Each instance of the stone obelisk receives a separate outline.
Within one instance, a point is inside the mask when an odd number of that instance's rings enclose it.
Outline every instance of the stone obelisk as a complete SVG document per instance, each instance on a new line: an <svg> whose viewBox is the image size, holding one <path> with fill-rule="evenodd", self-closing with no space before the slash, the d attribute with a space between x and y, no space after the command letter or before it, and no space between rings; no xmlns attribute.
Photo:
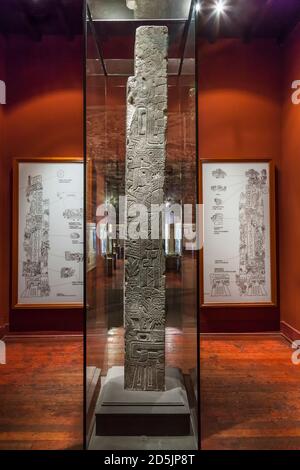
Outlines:
<svg viewBox="0 0 300 470"><path fill-rule="evenodd" d="M127 218L127 226L134 222L134 204L142 204L148 209L148 239L126 239L125 244L125 287L124 310L125 336L125 388L131 390L143 390L160 391L165 389L165 259L161 235L158 239L151 239L150 209L152 204L160 205L164 204L164 189L166 150L167 108L167 67L168 27L148 26L136 29L135 56L135 76L128 79L127 98L127 129L126 174Z"/></svg>

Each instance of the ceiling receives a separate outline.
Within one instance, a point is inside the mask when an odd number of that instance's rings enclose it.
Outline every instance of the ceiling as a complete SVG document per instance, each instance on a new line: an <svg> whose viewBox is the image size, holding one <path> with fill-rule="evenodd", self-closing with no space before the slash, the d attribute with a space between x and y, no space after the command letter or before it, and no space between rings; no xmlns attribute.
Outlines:
<svg viewBox="0 0 300 470"><path fill-rule="evenodd" d="M39 40L45 35L62 34L71 38L75 35L82 34L83 28L83 0L0 0L0 33L5 35L14 34L23 34L35 40Z"/></svg>
<svg viewBox="0 0 300 470"><path fill-rule="evenodd" d="M273 38L282 43L287 36L300 20L300 0L224 0L225 6L225 12L221 15L216 15L214 8L216 0L202 0L202 7L199 16L200 17L199 34L202 37L212 41L220 37L225 38L240 37L246 41L255 38Z"/></svg>
<svg viewBox="0 0 300 470"><path fill-rule="evenodd" d="M282 43L289 33L300 20L300 0L224 0L226 7L225 13L219 17L212 12L216 0L200 0L202 4L199 27L199 35L204 38L213 41L220 37L240 37L247 41L255 37L272 37ZM82 34L83 0L0 0L0 32L5 35L14 34L24 34L35 40L40 40L43 35L62 34L71 37L77 34ZM104 25L101 34L107 36L114 32L114 28L121 28L120 23L111 20L116 17L132 22L133 14L126 6L125 0L88 0L93 9L95 18L103 20L110 24ZM187 18L190 0L159 0L173 6L168 11L168 20L181 22ZM174 8L177 4L182 6L175 10ZM123 28L130 27L124 25Z"/></svg>

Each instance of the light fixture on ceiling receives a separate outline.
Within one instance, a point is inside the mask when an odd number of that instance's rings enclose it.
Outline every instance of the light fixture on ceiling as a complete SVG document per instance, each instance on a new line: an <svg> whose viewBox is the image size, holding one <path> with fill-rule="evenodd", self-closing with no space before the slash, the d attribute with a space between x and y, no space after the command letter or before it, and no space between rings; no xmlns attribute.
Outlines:
<svg viewBox="0 0 300 470"><path fill-rule="evenodd" d="M226 7L226 1L224 0L218 0L215 2L214 9L215 13L219 16L225 13Z"/></svg>

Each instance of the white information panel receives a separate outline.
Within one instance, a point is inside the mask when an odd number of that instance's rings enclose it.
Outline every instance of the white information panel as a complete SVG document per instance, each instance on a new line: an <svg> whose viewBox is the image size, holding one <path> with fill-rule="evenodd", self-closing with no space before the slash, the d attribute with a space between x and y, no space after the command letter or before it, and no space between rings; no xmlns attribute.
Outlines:
<svg viewBox="0 0 300 470"><path fill-rule="evenodd" d="M202 300L204 305L219 304L272 303L271 270L270 196L270 162L202 162L202 198L204 206L204 236L202 284L203 288Z"/></svg>
<svg viewBox="0 0 300 470"><path fill-rule="evenodd" d="M84 254L83 227L83 164L79 162L20 162L18 173L18 273L18 304L54 304L77 304L83 302L83 258Z"/></svg>

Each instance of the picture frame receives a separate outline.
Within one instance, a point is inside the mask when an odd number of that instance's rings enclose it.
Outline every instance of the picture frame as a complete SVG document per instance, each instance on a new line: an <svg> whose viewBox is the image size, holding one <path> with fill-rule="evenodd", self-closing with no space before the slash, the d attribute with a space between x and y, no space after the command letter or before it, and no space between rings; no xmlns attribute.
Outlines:
<svg viewBox="0 0 300 470"><path fill-rule="evenodd" d="M12 228L12 309L66 309L83 308L84 270L84 169L83 159L62 157L44 158L16 158L13 162L13 203Z"/></svg>
<svg viewBox="0 0 300 470"><path fill-rule="evenodd" d="M200 304L202 308L273 307L277 305L276 231L275 190L275 168L272 159L201 159L199 165L199 204L203 204L203 245L200 251L199 265L200 289Z"/></svg>

